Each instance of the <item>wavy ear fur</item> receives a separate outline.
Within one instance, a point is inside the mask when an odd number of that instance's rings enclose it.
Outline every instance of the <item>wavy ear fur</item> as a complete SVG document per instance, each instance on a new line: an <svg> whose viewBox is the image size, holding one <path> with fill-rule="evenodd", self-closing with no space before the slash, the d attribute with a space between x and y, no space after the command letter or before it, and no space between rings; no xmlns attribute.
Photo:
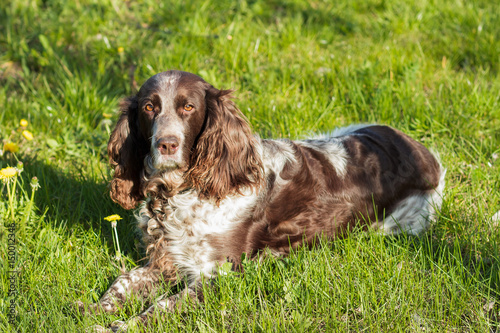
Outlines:
<svg viewBox="0 0 500 333"><path fill-rule="evenodd" d="M108 144L108 151L109 161L114 170L114 177L111 182L110 195L112 199L126 209L131 209L135 208L138 202L143 199L141 188L141 172L143 168L144 157L149 151L148 141L141 136L138 129L138 104L136 96L125 99L120 105L121 115L116 126L111 135Z"/></svg>
<svg viewBox="0 0 500 333"><path fill-rule="evenodd" d="M210 86L206 92L206 122L191 155L190 167L187 173L187 179L199 192L202 197L215 199L216 203L230 194L241 193L241 189L260 186L262 179L262 162L258 151L256 138L252 135L250 127L243 115L231 100L231 90L219 90Z"/></svg>

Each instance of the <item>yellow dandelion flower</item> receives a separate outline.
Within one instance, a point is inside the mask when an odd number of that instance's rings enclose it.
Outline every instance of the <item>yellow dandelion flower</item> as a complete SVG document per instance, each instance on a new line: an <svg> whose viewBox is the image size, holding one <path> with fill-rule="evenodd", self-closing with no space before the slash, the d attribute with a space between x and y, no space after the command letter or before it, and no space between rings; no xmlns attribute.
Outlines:
<svg viewBox="0 0 500 333"><path fill-rule="evenodd" d="M33 135L30 131L26 130L25 129L22 133L22 134L26 139L30 141L33 140Z"/></svg>
<svg viewBox="0 0 500 333"><path fill-rule="evenodd" d="M104 218L106 220L110 222L112 222L117 221L123 219L117 214L113 214L115 215L111 215Z"/></svg>
<svg viewBox="0 0 500 333"><path fill-rule="evenodd" d="M4 144L3 149L4 151L8 151L12 153L15 153L19 151L19 146L17 144L10 142L8 142Z"/></svg>
<svg viewBox="0 0 500 333"><path fill-rule="evenodd" d="M28 121L25 119L21 119L20 122L20 126L23 127L27 127L28 125Z"/></svg>
<svg viewBox="0 0 500 333"><path fill-rule="evenodd" d="M124 51L124 47L118 47L117 49L118 53L123 53Z"/></svg>
<svg viewBox="0 0 500 333"><path fill-rule="evenodd" d="M108 113L104 113L102 114L104 118L109 119L114 115Z"/></svg>
<svg viewBox="0 0 500 333"><path fill-rule="evenodd" d="M0 170L0 179L3 180L7 180L16 176L17 175L17 171L15 168L11 167L7 167Z"/></svg>

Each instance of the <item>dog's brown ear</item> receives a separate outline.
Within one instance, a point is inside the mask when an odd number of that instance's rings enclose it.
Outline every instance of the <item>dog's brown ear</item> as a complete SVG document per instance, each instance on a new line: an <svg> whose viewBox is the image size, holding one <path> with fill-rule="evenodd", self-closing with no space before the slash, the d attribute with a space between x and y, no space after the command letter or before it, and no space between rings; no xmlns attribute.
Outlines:
<svg viewBox="0 0 500 333"><path fill-rule="evenodd" d="M250 126L244 116L231 100L231 90L219 90L209 85L206 92L206 123L191 155L190 168L187 173L187 177L190 182L199 192L201 196L214 199L218 202L229 194L240 193L243 188L255 187L260 185L262 180L262 163L258 150L257 139L252 135Z"/></svg>
<svg viewBox="0 0 500 333"><path fill-rule="evenodd" d="M143 199L141 188L141 174L144 158L149 150L148 142L141 136L138 130L138 104L136 96L125 99L120 106L121 114L116 126L111 135L108 144L108 151L109 161L114 170L114 175L111 184L110 195L112 199L126 209L132 209L136 207L138 202Z"/></svg>

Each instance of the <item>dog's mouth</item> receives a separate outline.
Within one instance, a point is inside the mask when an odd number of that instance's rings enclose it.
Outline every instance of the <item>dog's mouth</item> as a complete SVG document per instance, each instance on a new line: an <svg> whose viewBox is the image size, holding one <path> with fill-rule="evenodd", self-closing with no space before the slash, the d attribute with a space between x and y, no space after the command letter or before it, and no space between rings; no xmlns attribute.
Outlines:
<svg viewBox="0 0 500 333"><path fill-rule="evenodd" d="M148 174L153 174L159 172L166 172L173 171L181 169L185 169L185 162L183 162L181 157L177 155L168 155L168 156L152 153L151 153L146 156L145 161L145 166Z"/></svg>
<svg viewBox="0 0 500 333"><path fill-rule="evenodd" d="M153 166L156 170L163 171L175 170L181 168L182 168L183 164L177 156L173 155L166 156L160 155L161 156L157 156L153 157Z"/></svg>

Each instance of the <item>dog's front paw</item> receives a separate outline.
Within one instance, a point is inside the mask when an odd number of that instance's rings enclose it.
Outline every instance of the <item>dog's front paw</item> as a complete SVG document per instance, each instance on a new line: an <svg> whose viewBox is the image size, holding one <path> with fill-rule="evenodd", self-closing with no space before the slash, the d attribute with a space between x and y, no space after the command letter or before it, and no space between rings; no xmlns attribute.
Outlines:
<svg viewBox="0 0 500 333"><path fill-rule="evenodd" d="M86 304L81 301L76 301L74 304L78 312L83 315L96 315L102 313L107 313L109 314L117 312L118 308L115 304L107 302L101 302L90 304Z"/></svg>
<svg viewBox="0 0 500 333"><path fill-rule="evenodd" d="M79 300L74 303L74 306L77 312L84 316L84 315L95 314L96 312L96 305L94 304L86 304Z"/></svg>
<svg viewBox="0 0 500 333"><path fill-rule="evenodd" d="M110 329L113 332L127 332L128 326L124 321L115 321L111 324Z"/></svg>
<svg viewBox="0 0 500 333"><path fill-rule="evenodd" d="M133 331L137 331L133 329L136 328L138 324L141 320L140 317L133 317L125 322L123 321L115 321L111 324L110 328L112 332L120 332L118 333Z"/></svg>
<svg viewBox="0 0 500 333"><path fill-rule="evenodd" d="M113 332L111 330L99 325L93 325L95 326L89 327L86 330L85 328L85 333L109 333Z"/></svg>

